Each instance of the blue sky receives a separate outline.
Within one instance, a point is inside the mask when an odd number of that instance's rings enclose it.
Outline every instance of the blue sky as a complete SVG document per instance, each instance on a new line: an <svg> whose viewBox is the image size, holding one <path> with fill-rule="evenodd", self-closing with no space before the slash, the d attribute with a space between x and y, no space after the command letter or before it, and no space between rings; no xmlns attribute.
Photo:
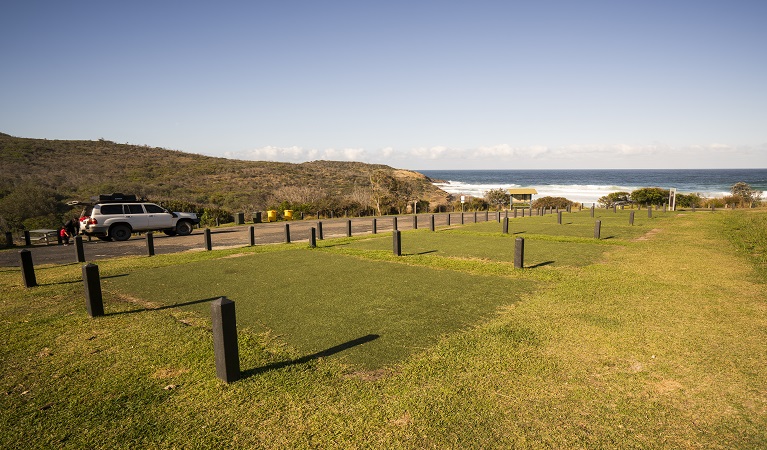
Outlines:
<svg viewBox="0 0 767 450"><path fill-rule="evenodd" d="M0 131L16 136L55 139L104 139L232 158L297 162L320 159L354 160L411 169L664 168L767 167L767 1L421 1L363 1L197 2L193 1L69 2L25 0L4 5L0 34Z"/></svg>

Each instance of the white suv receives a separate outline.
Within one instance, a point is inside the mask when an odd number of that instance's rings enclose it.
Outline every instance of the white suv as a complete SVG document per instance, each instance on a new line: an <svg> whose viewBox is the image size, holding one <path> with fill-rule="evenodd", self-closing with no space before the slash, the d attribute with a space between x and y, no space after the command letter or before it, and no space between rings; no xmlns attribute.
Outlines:
<svg viewBox="0 0 767 450"><path fill-rule="evenodd" d="M200 222L195 213L171 212L153 203L138 201L130 201L132 200L114 201L108 200L86 207L80 218L80 233L96 237L103 240L114 240L121 241L128 240L133 232L161 231L170 236L178 235L183 236L191 234L194 226Z"/></svg>

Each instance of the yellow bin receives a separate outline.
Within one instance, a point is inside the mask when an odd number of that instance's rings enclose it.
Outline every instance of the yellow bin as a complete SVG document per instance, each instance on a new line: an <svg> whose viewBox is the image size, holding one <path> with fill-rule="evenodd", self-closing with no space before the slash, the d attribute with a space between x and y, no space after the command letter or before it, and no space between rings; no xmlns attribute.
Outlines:
<svg viewBox="0 0 767 450"><path fill-rule="evenodd" d="M284 210L283 216L284 214L284 219L289 221L293 219L293 210Z"/></svg>
<svg viewBox="0 0 767 450"><path fill-rule="evenodd" d="M277 221L277 211L275 210L268 210L267 213L267 221L270 222Z"/></svg>

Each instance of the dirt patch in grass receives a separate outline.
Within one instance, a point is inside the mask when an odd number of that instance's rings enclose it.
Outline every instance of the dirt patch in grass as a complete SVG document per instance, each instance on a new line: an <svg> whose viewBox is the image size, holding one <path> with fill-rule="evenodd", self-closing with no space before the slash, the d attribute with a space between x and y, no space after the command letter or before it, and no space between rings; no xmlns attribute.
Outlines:
<svg viewBox="0 0 767 450"><path fill-rule="evenodd" d="M635 241L646 241L653 238L656 234L658 234L661 230L657 228L655 228L650 230L643 235L635 239Z"/></svg>

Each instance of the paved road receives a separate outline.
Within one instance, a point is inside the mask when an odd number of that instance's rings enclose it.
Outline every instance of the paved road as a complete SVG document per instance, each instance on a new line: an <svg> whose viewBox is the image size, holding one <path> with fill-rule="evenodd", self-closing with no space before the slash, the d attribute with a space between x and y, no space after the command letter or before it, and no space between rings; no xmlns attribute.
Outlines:
<svg viewBox="0 0 767 450"><path fill-rule="evenodd" d="M318 221L314 220L265 223L253 225L256 244L271 244L285 242L285 224L289 225L291 242L308 242L312 226L318 228ZM87 262L114 257L147 254L146 235L134 235L128 241L118 242L106 242L95 239L84 242L84 251ZM204 248L204 231L196 228L191 235L169 237L161 233L154 233L155 254L159 255L187 251ZM32 253L34 264L61 264L77 262L75 245L33 245L29 249ZM211 229L211 239L214 250L229 247L246 246L250 243L249 229L250 225ZM414 224L412 215L405 216L385 216L376 218L376 232L392 232L394 218L397 218L397 230L411 230ZM347 219L322 219L323 238L343 237L347 235ZM20 263L18 252L23 247L0 250L0 267L19 267ZM353 235L372 234L373 217L351 219ZM448 213L435 214L435 226L440 227L448 224ZM418 214L418 228L429 228L430 214ZM461 223L461 213L450 213L450 224L456 225ZM464 223L473 223L476 216L472 213L464 213ZM476 217L478 222L486 221L485 212L479 212ZM497 220L497 216L490 212L489 221Z"/></svg>

